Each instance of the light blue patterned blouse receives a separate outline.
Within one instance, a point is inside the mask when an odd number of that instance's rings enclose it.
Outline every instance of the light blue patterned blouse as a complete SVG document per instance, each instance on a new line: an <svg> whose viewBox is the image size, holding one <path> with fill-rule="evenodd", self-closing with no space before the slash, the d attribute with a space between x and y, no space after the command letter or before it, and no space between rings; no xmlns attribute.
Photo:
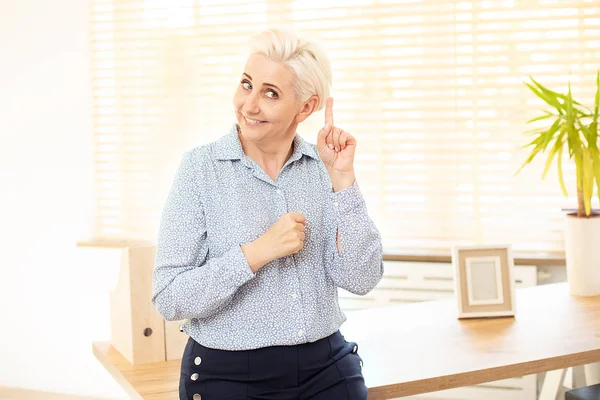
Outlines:
<svg viewBox="0 0 600 400"><path fill-rule="evenodd" d="M212 143L194 148L184 153L162 212L157 242L152 301L159 313L167 320L184 320L183 330L199 343L207 347L228 350L243 350L278 345L294 345L318 340L336 332L347 318L338 305L337 286L362 296L372 290L381 279L383 272L382 247L380 233L370 218L357 182L353 186L333 193L331 180L314 144L309 144L296 133L293 153L274 182L251 158L245 156L234 124L229 133ZM274 260L255 273L250 268L240 246L255 240L264 233L284 214L289 212L301 212L307 219L305 244L298 253ZM336 229L340 231L341 255L337 251Z"/></svg>

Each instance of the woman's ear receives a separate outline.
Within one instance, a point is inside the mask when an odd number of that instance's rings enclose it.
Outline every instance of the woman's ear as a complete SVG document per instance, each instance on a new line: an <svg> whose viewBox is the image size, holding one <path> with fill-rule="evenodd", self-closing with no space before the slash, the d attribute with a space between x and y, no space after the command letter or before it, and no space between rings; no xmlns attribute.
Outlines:
<svg viewBox="0 0 600 400"><path fill-rule="evenodd" d="M303 121L311 115L316 109L319 103L319 98L317 95L313 95L307 100L302 104L302 107L296 117L296 122L299 123Z"/></svg>

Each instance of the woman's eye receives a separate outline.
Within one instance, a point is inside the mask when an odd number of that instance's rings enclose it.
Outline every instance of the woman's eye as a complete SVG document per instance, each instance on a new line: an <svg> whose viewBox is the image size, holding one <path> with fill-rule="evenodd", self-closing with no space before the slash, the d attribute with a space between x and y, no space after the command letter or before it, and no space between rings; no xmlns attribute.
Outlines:
<svg viewBox="0 0 600 400"><path fill-rule="evenodd" d="M274 99L278 98L278 94L274 91L273 90L269 90L266 92L267 96L268 97Z"/></svg>
<svg viewBox="0 0 600 400"><path fill-rule="evenodd" d="M244 89L249 90L253 87L251 85L250 82L247 81L243 81L241 82Z"/></svg>

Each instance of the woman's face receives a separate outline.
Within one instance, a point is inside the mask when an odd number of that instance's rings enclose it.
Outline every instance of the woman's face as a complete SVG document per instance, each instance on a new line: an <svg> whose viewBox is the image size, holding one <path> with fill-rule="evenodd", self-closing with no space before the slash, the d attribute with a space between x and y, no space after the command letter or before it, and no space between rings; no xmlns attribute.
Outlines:
<svg viewBox="0 0 600 400"><path fill-rule="evenodd" d="M297 125L313 112L309 103L316 103L317 100L301 103L297 100L293 86L295 75L291 70L276 62L269 60L261 54L254 54L248 58L246 65L233 99L237 121L246 139L259 141L265 139L282 138L292 136L295 132Z"/></svg>

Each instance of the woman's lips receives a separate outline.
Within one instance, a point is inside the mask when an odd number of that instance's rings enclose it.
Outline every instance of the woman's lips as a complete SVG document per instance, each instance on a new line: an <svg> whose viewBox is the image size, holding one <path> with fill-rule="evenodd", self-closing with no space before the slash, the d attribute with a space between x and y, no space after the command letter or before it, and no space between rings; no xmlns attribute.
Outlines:
<svg viewBox="0 0 600 400"><path fill-rule="evenodd" d="M257 120L253 119L250 119L244 116L243 117L244 119L246 124L250 126L257 126L266 123L266 121Z"/></svg>

